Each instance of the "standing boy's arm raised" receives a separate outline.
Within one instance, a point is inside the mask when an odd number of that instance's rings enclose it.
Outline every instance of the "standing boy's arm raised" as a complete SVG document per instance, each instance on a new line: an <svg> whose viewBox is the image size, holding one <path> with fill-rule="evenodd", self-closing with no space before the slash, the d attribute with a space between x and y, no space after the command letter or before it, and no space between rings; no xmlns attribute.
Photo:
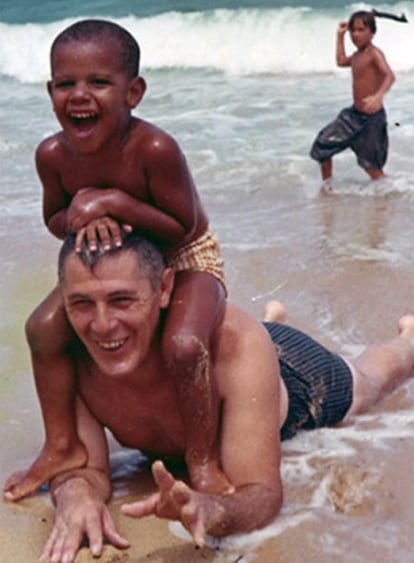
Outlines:
<svg viewBox="0 0 414 563"><path fill-rule="evenodd" d="M338 66L343 67L347 66L351 66L352 57L346 55L345 46L345 34L348 29L348 22L340 22L338 26L337 34L336 57L336 62Z"/></svg>

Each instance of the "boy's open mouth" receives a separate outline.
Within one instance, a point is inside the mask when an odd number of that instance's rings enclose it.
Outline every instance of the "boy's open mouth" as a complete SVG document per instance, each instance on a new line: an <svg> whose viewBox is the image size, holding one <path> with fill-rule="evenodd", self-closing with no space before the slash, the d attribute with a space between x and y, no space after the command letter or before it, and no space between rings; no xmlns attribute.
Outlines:
<svg viewBox="0 0 414 563"><path fill-rule="evenodd" d="M72 123L78 131L84 132L88 131L95 126L99 118L98 114L94 113L85 112L85 113L70 114L69 117Z"/></svg>

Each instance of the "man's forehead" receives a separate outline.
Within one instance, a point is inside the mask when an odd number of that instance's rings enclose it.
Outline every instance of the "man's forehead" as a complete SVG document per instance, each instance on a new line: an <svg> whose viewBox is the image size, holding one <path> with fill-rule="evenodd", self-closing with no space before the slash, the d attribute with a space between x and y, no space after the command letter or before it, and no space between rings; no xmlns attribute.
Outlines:
<svg viewBox="0 0 414 563"><path fill-rule="evenodd" d="M64 267L64 280L65 284L87 278L101 279L111 277L123 278L132 281L136 281L144 279L149 279L147 273L140 265L136 255L131 251L126 250L101 256L95 263L88 264L83 261L79 255L74 252L67 257Z"/></svg>

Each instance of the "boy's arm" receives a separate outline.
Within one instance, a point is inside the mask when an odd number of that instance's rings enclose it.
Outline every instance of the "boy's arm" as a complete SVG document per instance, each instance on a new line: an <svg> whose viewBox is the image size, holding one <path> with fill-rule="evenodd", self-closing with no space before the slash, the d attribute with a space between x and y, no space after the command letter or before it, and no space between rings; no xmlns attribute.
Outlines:
<svg viewBox="0 0 414 563"><path fill-rule="evenodd" d="M140 148L139 160L145 176L147 193L144 201L116 187L102 190L87 188L77 193L72 202L68 215L68 224L75 232L84 227L92 220L101 217L108 216L123 224L127 224L162 243L166 243L173 247L189 238L200 221L206 220L194 183L183 154L175 140L164 132L150 129L144 146Z"/></svg>
<svg viewBox="0 0 414 563"><path fill-rule="evenodd" d="M91 415L82 402L78 399L77 412L79 427L79 435L88 450L88 462L86 467L63 473L54 478L51 483L51 490L56 509L53 527L41 557L41 561L47 560L73 562L85 535L89 540L91 552L95 556L99 556L102 550L104 537L108 539L112 544L120 548L128 547L129 543L119 535L106 505L111 495L111 487L109 475L108 448L106 439L103 429Z"/></svg>
<svg viewBox="0 0 414 563"><path fill-rule="evenodd" d="M143 236L148 236L157 242L173 244L177 241L181 241L186 235L185 227L173 217L154 205L138 200L121 189L111 188L104 189L90 188L82 188L75 196L67 213L67 222L69 231L78 232L82 229L86 229L96 221L106 218L110 218L121 224L128 225L139 230Z"/></svg>
<svg viewBox="0 0 414 563"><path fill-rule="evenodd" d="M373 63L377 68L379 75L383 76L383 79L377 91L372 95L366 97L362 100L363 104L363 109L368 113L373 113L380 110L383 105L383 99L386 93L389 91L395 80L395 76L384 55L380 49L374 47L373 54Z"/></svg>
<svg viewBox="0 0 414 563"><path fill-rule="evenodd" d="M54 137L52 137L42 142L37 149L35 157L37 171L43 187L43 219L49 231L59 239L63 240L67 234L67 211L70 201L70 196L63 188L57 170L53 164L58 157L56 153L58 144Z"/></svg>
<svg viewBox="0 0 414 563"><path fill-rule="evenodd" d="M126 514L137 517L153 514L164 518L179 519L192 534L196 544L203 544L205 534L219 537L236 533L248 532L269 524L279 512L282 502L282 487L280 471L281 450L279 429L280 395L279 367L275 350L265 329L255 322L245 323L243 318L238 318L240 329L235 337L228 340L227 358L223 367L224 372L217 374L220 392L224 400L224 409L221 430L221 459L223 470L235 488L233 493L217 495L201 493L193 490L181 481L177 481L168 473L160 462L154 463L153 472L160 491L143 501L124 506L123 510Z"/></svg>
<svg viewBox="0 0 414 563"><path fill-rule="evenodd" d="M345 48L345 34L348 29L348 22L341 22L338 26L337 34L336 57L336 62L338 66L342 67L351 66L352 57L346 55Z"/></svg>

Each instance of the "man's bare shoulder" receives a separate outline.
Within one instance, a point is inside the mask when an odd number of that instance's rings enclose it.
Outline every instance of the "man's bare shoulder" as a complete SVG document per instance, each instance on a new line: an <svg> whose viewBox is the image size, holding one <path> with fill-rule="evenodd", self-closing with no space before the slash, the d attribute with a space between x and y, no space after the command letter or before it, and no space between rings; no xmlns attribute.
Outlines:
<svg viewBox="0 0 414 563"><path fill-rule="evenodd" d="M253 365L257 362L268 359L272 362L276 356L268 333L263 324L255 319L243 309L231 303L227 303L225 315L222 323L215 336L213 343L218 368L227 367L239 364L249 360Z"/></svg>

